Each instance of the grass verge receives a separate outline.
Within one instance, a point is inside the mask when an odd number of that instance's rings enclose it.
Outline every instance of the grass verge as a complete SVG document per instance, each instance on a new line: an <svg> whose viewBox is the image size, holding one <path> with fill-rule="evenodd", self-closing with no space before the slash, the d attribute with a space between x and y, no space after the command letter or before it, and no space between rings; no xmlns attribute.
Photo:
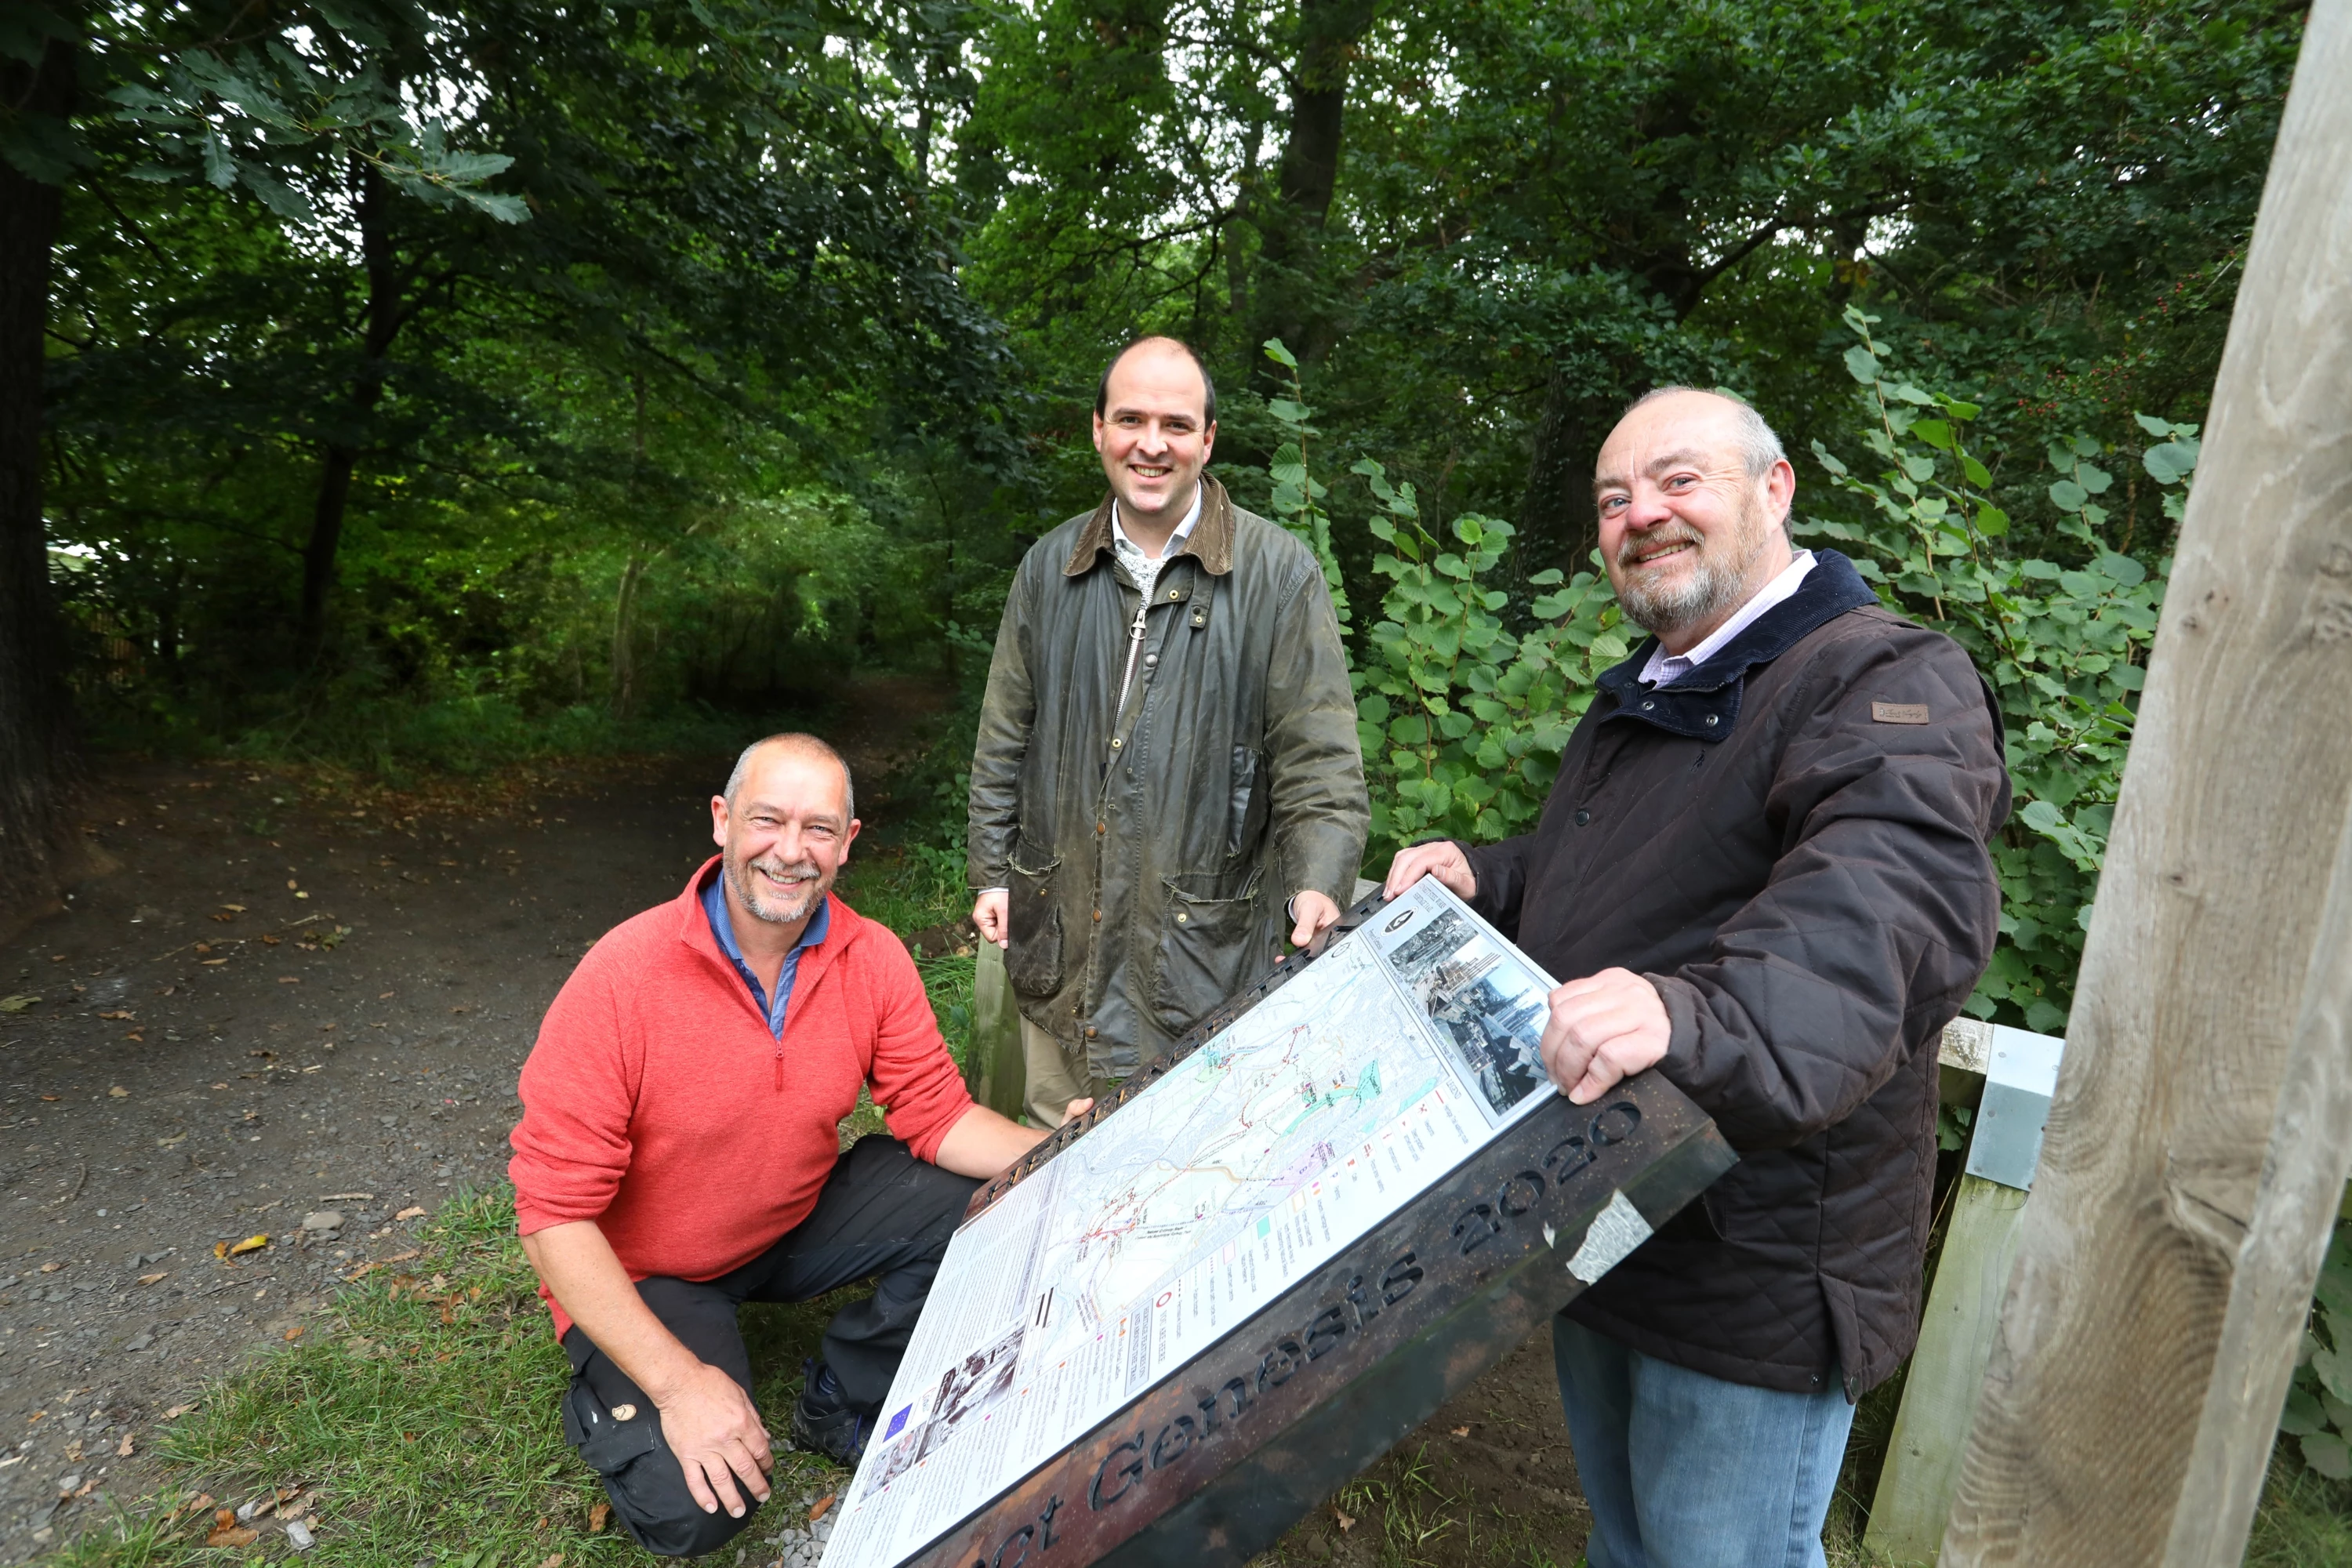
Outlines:
<svg viewBox="0 0 2352 1568"><path fill-rule="evenodd" d="M602 1487L564 1444L556 1410L568 1371L514 1233L511 1194L504 1189L455 1197L421 1234L418 1257L347 1287L297 1342L265 1353L246 1370L205 1389L194 1411L164 1429L156 1447L169 1481L163 1490L102 1521L83 1521L58 1561L79 1568L137 1568L280 1558L291 1552L283 1520L265 1514L247 1522L257 1537L229 1549L206 1546L216 1509L280 1498L317 1535L306 1560L322 1564L535 1568L557 1557L570 1568L647 1559L601 1516ZM835 1300L745 1311L762 1411L783 1413L797 1392L800 1357L814 1352ZM780 1415L777 1494L744 1541L754 1544L845 1477L830 1464L782 1445Z"/></svg>

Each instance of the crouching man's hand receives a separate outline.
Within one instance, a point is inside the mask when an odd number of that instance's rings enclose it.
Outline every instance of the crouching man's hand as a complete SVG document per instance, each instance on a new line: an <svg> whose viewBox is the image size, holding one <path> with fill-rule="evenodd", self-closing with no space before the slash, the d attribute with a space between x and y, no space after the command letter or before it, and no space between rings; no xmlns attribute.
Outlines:
<svg viewBox="0 0 2352 1568"><path fill-rule="evenodd" d="M716 1366L698 1362L670 1386L653 1395L661 1415L663 1436L680 1462L690 1494L705 1512L716 1512L722 1505L730 1517L741 1518L749 1508L743 1494L748 1492L755 1502L767 1500L771 1490L768 1477L773 1463L768 1434L751 1399L732 1377Z"/></svg>
<svg viewBox="0 0 2352 1568"><path fill-rule="evenodd" d="M1672 1029L1662 998L1648 980L1629 971L1614 967L1558 987L1549 995L1549 1020L1541 1038L1540 1050L1551 1080L1576 1104L1589 1104L1623 1079L1655 1065L1666 1053Z"/></svg>

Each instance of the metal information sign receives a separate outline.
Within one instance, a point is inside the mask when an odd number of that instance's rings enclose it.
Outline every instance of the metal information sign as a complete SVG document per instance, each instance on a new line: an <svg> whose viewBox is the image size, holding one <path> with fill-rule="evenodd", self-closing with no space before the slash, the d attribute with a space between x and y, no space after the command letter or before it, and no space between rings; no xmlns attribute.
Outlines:
<svg viewBox="0 0 2352 1568"><path fill-rule="evenodd" d="M947 1258L828 1546L824 1568L1066 1568L1098 1563L1242 1563L1501 1357L1734 1163L1710 1121L1651 1073L1582 1108L1550 1089L1536 1050L1553 981L1433 880L1393 900L1365 900L1320 942L1214 1015L1101 1105L976 1194Z"/></svg>

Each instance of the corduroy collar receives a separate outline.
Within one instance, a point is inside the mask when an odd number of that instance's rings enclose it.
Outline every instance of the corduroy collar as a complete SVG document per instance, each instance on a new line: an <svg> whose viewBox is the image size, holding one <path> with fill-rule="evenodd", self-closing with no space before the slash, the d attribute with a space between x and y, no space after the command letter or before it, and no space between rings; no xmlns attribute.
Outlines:
<svg viewBox="0 0 2352 1568"><path fill-rule="evenodd" d="M1713 742L1727 738L1738 721L1746 676L1754 668L1778 658L1803 637L1836 616L1879 601L1848 558L1834 550L1816 550L1816 565L1791 596L1765 614L1705 663L1656 688L1644 687L1638 678L1658 639L1646 637L1626 660L1602 673L1596 681L1597 698L1614 704L1601 721L1622 717L1640 721L1677 734Z"/></svg>
<svg viewBox="0 0 2352 1568"><path fill-rule="evenodd" d="M1189 555L1197 559L1205 572L1221 577L1230 572L1234 531L1234 508L1223 485L1205 472L1201 479L1201 517L1171 560ZM1092 570L1103 555L1115 555L1112 530L1112 493L1108 492L1078 535L1065 571L1066 576L1079 577Z"/></svg>

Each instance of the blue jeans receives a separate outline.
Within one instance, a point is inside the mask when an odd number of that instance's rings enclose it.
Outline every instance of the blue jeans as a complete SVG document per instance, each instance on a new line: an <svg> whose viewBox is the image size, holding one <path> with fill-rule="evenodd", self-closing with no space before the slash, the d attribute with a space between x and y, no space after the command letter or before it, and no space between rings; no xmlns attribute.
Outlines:
<svg viewBox="0 0 2352 1568"><path fill-rule="evenodd" d="M1579 1477L1595 1522L1586 1551L1591 1568L1824 1568L1821 1533L1840 1470L1853 1413L1835 1376L1822 1394L1793 1394L1734 1384L1643 1355L1561 1316L1553 1321L1556 1364Z"/></svg>

